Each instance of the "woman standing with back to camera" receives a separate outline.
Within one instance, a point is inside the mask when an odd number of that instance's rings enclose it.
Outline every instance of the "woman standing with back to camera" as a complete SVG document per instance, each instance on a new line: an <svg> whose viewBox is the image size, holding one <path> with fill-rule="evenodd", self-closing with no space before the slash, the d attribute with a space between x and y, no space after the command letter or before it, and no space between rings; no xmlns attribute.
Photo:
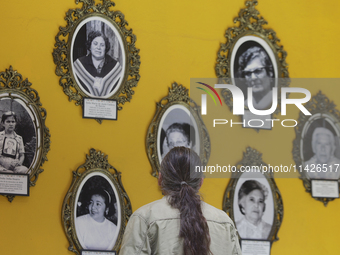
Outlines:
<svg viewBox="0 0 340 255"><path fill-rule="evenodd" d="M204 255L215 254L213 255L231 254L236 255L241 254L239 243L235 227L233 223L226 213L202 201L198 192L203 182L203 173L198 173L194 172L194 166L201 165L200 157L193 151L184 147L174 147L164 158L161 164L158 182L165 196L160 200L155 201L140 208L132 215L127 225L123 239L120 255L147 254L157 254L164 255L168 254L185 255ZM190 169L192 173L190 177Z"/></svg>

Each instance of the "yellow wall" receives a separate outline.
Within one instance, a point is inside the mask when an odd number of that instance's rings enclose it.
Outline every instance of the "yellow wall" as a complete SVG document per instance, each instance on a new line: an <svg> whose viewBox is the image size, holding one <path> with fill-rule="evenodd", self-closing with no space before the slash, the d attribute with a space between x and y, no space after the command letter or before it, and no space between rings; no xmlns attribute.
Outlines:
<svg viewBox="0 0 340 255"><path fill-rule="evenodd" d="M5 197L0 197L0 254L73 254L67 250L68 244L61 222L61 205L72 180L72 171L85 161L85 155L91 147L101 150L109 155L109 162L122 172L122 179L132 203L133 210L161 197L155 178L151 176L151 168L145 149L146 132L155 112L157 102L168 93L168 87L175 81L189 87L191 77L215 77L214 67L220 43L225 42L224 33L229 26L233 26L233 19L244 6L244 0L211 1L193 0L184 1L116 0L116 9L122 11L137 37L136 47L140 49L141 63L141 79L131 102L124 105L123 111L119 112L119 121L104 121L102 125L93 120L81 119L81 108L69 102L58 83L52 56L56 35L60 26L66 26L65 12L76 7L75 0L39 0L29 1L20 0L16 1L2 1L0 20L1 27L0 72L11 66L31 82L40 95L41 101L47 112L46 124L51 134L51 149L36 186L31 189L30 197L17 197L10 204ZM339 77L337 45L340 39L338 15L340 10L340 3L336 0L325 2L313 0L259 0L258 10L276 32L288 54L287 60L291 77ZM280 240L272 246L272 255L295 254L339 254L340 250L338 240L340 201L335 200L325 207L305 192L300 179L276 179L277 185L281 192L284 204L284 219L278 235ZM230 137L230 148L227 153L233 163L239 161L246 146L252 146L261 150L265 162L293 164L291 152L295 134L293 130L285 131L290 140L282 140L279 129L272 132L272 143L281 146L280 153L267 146L255 146L268 136L268 132L257 133L252 130L237 129ZM229 179L206 179L202 189L205 201L222 209L222 198ZM326 94L340 106L339 87ZM309 89L314 95L320 88L313 86ZM242 134L243 140L232 140Z"/></svg>

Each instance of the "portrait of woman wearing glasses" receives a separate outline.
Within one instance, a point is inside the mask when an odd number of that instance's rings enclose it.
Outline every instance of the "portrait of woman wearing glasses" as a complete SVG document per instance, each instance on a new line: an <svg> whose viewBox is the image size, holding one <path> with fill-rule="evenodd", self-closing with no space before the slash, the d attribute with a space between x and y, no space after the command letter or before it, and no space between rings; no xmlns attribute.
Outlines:
<svg viewBox="0 0 340 255"><path fill-rule="evenodd" d="M252 89L252 103L255 109L260 110L269 109L272 104L272 88L274 85L274 74L273 65L266 51L262 47L262 46L252 41L252 45L243 51L235 61L235 78L240 78L237 79L244 94L247 95L247 90L250 86ZM248 100L246 95L245 102L245 106L248 106ZM239 49L244 48L242 45Z"/></svg>

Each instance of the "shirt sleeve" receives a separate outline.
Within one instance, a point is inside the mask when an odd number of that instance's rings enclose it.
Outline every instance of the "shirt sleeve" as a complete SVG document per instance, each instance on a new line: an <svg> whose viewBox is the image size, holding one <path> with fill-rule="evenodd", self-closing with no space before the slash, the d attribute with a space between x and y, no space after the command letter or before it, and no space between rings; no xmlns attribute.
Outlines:
<svg viewBox="0 0 340 255"><path fill-rule="evenodd" d="M142 255L151 254L151 250L147 233L148 229L148 225L145 219L139 215L132 215L129 220L124 233L122 244L119 255Z"/></svg>
<svg viewBox="0 0 340 255"><path fill-rule="evenodd" d="M19 148L18 152L20 153L18 154L22 154L25 153L24 144L23 146L23 141L22 137L19 137L18 140Z"/></svg>
<svg viewBox="0 0 340 255"><path fill-rule="evenodd" d="M234 225L230 225L230 233L231 241L232 251L232 255L240 255L242 254L238 237L236 233L236 229Z"/></svg>

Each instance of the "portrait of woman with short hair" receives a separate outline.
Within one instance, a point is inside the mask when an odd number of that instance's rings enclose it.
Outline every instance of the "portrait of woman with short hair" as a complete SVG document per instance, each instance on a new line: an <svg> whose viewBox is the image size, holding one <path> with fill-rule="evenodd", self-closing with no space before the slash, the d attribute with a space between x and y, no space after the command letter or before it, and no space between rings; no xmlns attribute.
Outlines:
<svg viewBox="0 0 340 255"><path fill-rule="evenodd" d="M267 43L263 40L254 36L244 36L235 46L235 52L233 52L232 64L233 68L232 73L232 78L236 78L235 81L236 85L242 90L245 97L245 106L248 107L248 88L252 88L252 104L255 109L260 110L269 109L272 105L272 89L275 85L275 79L277 76L277 71L274 66L275 58Z"/></svg>
<svg viewBox="0 0 340 255"><path fill-rule="evenodd" d="M336 128L330 118L316 118L308 124L310 125L306 125L305 130L303 137L303 146L302 153L304 161L303 168L308 178L313 179L331 179L335 180L340 178L340 162L339 155L340 157L339 138Z"/></svg>
<svg viewBox="0 0 340 255"><path fill-rule="evenodd" d="M262 218L264 213L266 209L266 201L268 194L268 189L262 184L256 180L248 180L243 183L238 192L238 205L241 213L244 217L240 220L236 222L236 226L240 235L244 239L267 239L271 231L272 225L266 222Z"/></svg>
<svg viewBox="0 0 340 255"><path fill-rule="evenodd" d="M119 222L116 197L111 185L103 176L94 175L87 180L81 190L76 207L75 228L79 242L83 249L94 250L112 250L116 242L119 230Z"/></svg>
<svg viewBox="0 0 340 255"><path fill-rule="evenodd" d="M73 71L78 84L84 93L92 97L107 97L117 90L123 79L124 64L122 48L118 39L118 35L111 26L100 20L94 19L96 20L90 20L79 29L73 46Z"/></svg>

